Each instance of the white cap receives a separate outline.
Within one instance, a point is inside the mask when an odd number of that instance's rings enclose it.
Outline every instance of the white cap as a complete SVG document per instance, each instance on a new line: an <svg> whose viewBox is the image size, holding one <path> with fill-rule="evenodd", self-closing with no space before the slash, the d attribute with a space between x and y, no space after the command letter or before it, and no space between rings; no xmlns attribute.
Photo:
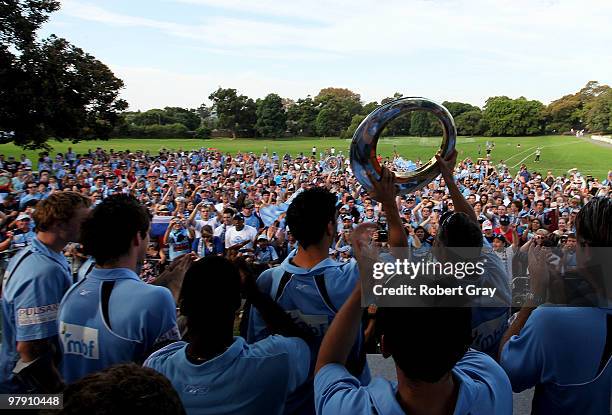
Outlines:
<svg viewBox="0 0 612 415"><path fill-rule="evenodd" d="M18 221L26 219L29 220L31 219L30 216L25 213L20 213L16 219Z"/></svg>

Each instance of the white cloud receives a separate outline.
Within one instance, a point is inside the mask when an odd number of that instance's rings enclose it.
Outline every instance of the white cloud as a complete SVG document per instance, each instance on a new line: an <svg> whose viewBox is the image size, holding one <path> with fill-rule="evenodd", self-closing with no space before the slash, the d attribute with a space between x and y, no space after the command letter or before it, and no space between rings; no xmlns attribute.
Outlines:
<svg viewBox="0 0 612 415"><path fill-rule="evenodd" d="M124 78L127 88L125 93L133 107L142 108L172 103L193 106L210 93L211 85L233 86L256 98L274 90L288 97L304 96L328 85L351 86L366 99L378 99L397 90L419 92L440 99L453 97L481 104L487 96L498 94L529 96L547 101L576 89L590 79L611 82L612 55L609 50L612 39L608 18L612 13L612 3L608 0L389 0L382 2L370 0L223 0L167 0L192 6L191 23L116 13L92 2L71 0L63 2L63 14L80 19L118 27L152 29L169 36L181 39L186 50L199 50L219 56L265 59L285 64L296 62L310 64L314 70L308 80L298 79L289 70L279 78L264 69L247 73L245 68L238 67L228 72L195 76L166 70L161 49L159 65L154 68L127 68L116 65L118 75ZM396 77L382 76L379 63L389 66ZM191 87L196 83L206 90L194 91ZM377 63L377 71L367 72L372 63ZM214 8L218 13L206 15L207 8ZM200 12L202 16L197 24L192 21ZM424 85L414 77L427 80ZM148 8L154 11L154 2Z"/></svg>

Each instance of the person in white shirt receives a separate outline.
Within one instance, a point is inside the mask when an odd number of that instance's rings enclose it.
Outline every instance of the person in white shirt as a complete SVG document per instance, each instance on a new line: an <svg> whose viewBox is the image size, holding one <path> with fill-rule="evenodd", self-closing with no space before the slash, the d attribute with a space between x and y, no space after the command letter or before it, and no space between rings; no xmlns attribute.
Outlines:
<svg viewBox="0 0 612 415"><path fill-rule="evenodd" d="M253 243L257 235L257 230L250 226L244 224L244 218L242 214L238 213L233 216L233 226L227 228L225 235L225 246L226 250L254 249Z"/></svg>

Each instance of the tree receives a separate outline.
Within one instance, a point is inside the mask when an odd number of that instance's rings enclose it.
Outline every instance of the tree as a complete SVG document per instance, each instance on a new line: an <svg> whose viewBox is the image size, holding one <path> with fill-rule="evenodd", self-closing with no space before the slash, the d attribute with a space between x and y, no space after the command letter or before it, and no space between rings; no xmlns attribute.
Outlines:
<svg viewBox="0 0 612 415"><path fill-rule="evenodd" d="M596 106L600 105L595 103L599 97L605 95L611 88L607 85L602 85L596 81L589 81L581 90L574 94L566 95L550 103L546 108L544 112L547 132L566 132L572 129L579 130L585 128L591 129L595 125L600 125L596 122L594 123L587 121L590 118L588 114L594 104Z"/></svg>
<svg viewBox="0 0 612 415"><path fill-rule="evenodd" d="M360 102L360 95L348 89L344 88L340 88L328 87L320 90L319 94L315 97L315 101L320 102L325 101L328 97L334 97L340 99L344 99L351 100L356 102Z"/></svg>
<svg viewBox="0 0 612 415"><path fill-rule="evenodd" d="M227 89L219 88L208 96L213 103L212 109L217 115L219 128L229 129L234 139L237 135L250 136L254 131L254 127L257 119L255 102L251 99L244 95L238 95L236 89Z"/></svg>
<svg viewBox="0 0 612 415"><path fill-rule="evenodd" d="M484 130L484 125L482 119L483 118L482 111L478 109L463 112L454 118L457 129L458 135L476 136L483 134Z"/></svg>
<svg viewBox="0 0 612 415"><path fill-rule="evenodd" d="M379 104L375 101L371 102L370 102L363 106L362 112L360 113L366 116L370 114L372 112L379 107Z"/></svg>
<svg viewBox="0 0 612 415"><path fill-rule="evenodd" d="M384 105L390 102L398 99L403 97L403 94L398 92L395 92L393 96L394 97L388 97L384 98L381 102L381 105Z"/></svg>
<svg viewBox="0 0 612 415"><path fill-rule="evenodd" d="M199 127L201 123L201 119L196 109L187 109L179 107L165 107L164 110L168 116L174 123L178 123L182 124L190 131L194 131Z"/></svg>
<svg viewBox="0 0 612 415"><path fill-rule="evenodd" d="M327 100L321 107L318 113L315 123L317 133L322 136L337 136L351 124L352 115L348 110L345 105L346 100L342 100L333 98Z"/></svg>
<svg viewBox="0 0 612 415"><path fill-rule="evenodd" d="M338 130L338 134L350 124L351 119L354 115L363 113L363 107L360 99L360 95L344 88L323 88L315 98L315 102L320 110L326 107L339 105L341 108L342 114L340 123L342 127ZM333 100L334 104L328 104Z"/></svg>
<svg viewBox="0 0 612 415"><path fill-rule="evenodd" d="M473 111L480 111L480 108L467 103L457 102L453 102L445 101L441 104L452 114L453 118L455 118L466 112Z"/></svg>
<svg viewBox="0 0 612 415"><path fill-rule="evenodd" d="M78 140L108 137L120 120L119 112L127 108L127 103L118 96L123 84L106 65L64 39L52 35L40 42L36 42L36 32L47 19L49 14L59 8L59 2L48 0L3 2L0 12L0 130L11 131L13 135L3 135L0 142L14 141L18 145L28 148L50 148L46 143L49 138Z"/></svg>
<svg viewBox="0 0 612 415"><path fill-rule="evenodd" d="M365 115L357 114L352 117L351 124L341 133L340 138L345 139L351 139L353 136L358 127L365 118L366 117Z"/></svg>
<svg viewBox="0 0 612 415"><path fill-rule="evenodd" d="M409 130L409 134L413 136L438 136L442 135L442 130L436 117L432 114L426 111L415 111L410 114L409 123L410 123Z"/></svg>
<svg viewBox="0 0 612 415"><path fill-rule="evenodd" d="M287 117L285 112L282 98L276 94L269 94L263 99L258 99L256 112L257 116L256 129L259 134L264 137L278 137L283 136L287 128Z"/></svg>
<svg viewBox="0 0 612 415"><path fill-rule="evenodd" d="M583 125L582 118L583 106L583 102L578 94L570 94L552 102L544 109L544 116L546 120L546 128L547 132L566 132L571 130L569 129L582 129Z"/></svg>
<svg viewBox="0 0 612 415"><path fill-rule="evenodd" d="M514 100L502 95L501 97L492 97L487 100L483 113L483 121L487 123L488 127L484 134L488 136L520 136L541 134L543 132L544 120L544 106L541 102L533 100L527 100L524 96Z"/></svg>
<svg viewBox="0 0 612 415"><path fill-rule="evenodd" d="M608 89L607 91L603 92L595 97L585 105L585 122L587 127L590 131L607 133L612 131L612 89Z"/></svg>
<svg viewBox="0 0 612 415"><path fill-rule="evenodd" d="M319 110L311 97L307 96L306 98L300 99L292 106L287 111L287 127L290 132L295 135L312 136L316 134L316 120Z"/></svg>

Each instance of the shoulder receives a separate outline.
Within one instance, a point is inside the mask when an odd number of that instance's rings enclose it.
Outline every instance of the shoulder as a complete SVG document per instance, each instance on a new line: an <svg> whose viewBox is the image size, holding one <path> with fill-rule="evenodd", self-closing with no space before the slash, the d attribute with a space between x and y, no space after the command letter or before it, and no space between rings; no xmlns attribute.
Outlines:
<svg viewBox="0 0 612 415"><path fill-rule="evenodd" d="M35 280L37 283L46 285L55 283L58 279L61 280L65 279L67 275L66 271L57 263L43 255L32 251L28 251L21 256L13 258L10 263L8 269L13 271L12 279L24 283Z"/></svg>
<svg viewBox="0 0 612 415"><path fill-rule="evenodd" d="M165 366L169 358L182 351L182 349L188 344L182 341L177 341L166 346L158 350L152 354L147 358L143 364L143 366L148 367L155 369L159 371Z"/></svg>
<svg viewBox="0 0 612 415"><path fill-rule="evenodd" d="M248 356L253 357L261 357L273 355L285 354L294 358L301 356L305 359L309 359L310 355L310 349L304 340L294 337L286 337L279 335L271 335L264 339L250 345L248 351Z"/></svg>
<svg viewBox="0 0 612 415"><path fill-rule="evenodd" d="M148 284L141 281L129 280L124 280L115 288L122 291L124 295L130 295L130 300L131 308L141 310L158 311L162 309L168 309L170 306L174 311L175 307L174 299L170 290L165 287ZM138 294L134 296L134 292L138 292Z"/></svg>
<svg viewBox="0 0 612 415"><path fill-rule="evenodd" d="M470 349L456 365L456 369L462 371L475 381L483 382L492 385L499 385L502 387L507 386L508 392L510 389L509 379L504 371L495 360L485 353Z"/></svg>

